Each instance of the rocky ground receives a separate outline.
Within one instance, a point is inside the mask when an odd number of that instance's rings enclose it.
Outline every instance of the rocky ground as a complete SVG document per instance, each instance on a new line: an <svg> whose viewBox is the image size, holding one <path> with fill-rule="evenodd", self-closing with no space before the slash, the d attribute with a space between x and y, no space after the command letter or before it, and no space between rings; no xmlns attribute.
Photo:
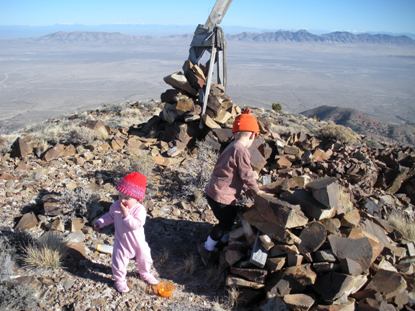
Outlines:
<svg viewBox="0 0 415 311"><path fill-rule="evenodd" d="M133 103L91 111L51 121L12 135L1 137L0 193L2 206L0 295L3 299L0 310L220 310L236 308L271 310L290 308L296 310L352 310L356 307L366 310L413 310L414 295L414 172L415 154L413 149L379 144L378 148L368 147L362 137L344 127L282 112L256 110L262 134L251 149L252 167L260 173L259 181L269 194L246 203L253 207L243 214L230 239L220 253L220 266L203 267L195 248L206 236L215 220L203 197L202 190L208 179L219 150L230 141L232 119L240 110L219 87L213 87L203 128L199 128L200 103L195 102L196 93L181 83L183 76L173 74L164 80L175 88L162 93L162 102ZM152 250L154 269L160 278L172 281L177 286L172 298L167 299L148 293L148 287L136 277L132 261L128 277L132 292L122 295L117 293L112 286L109 254L98 250L98 245L112 245L113 228L98 233L92 230L92 221L108 209L116 193L114 185L119 178L134 169L148 175L146 236ZM53 269L38 266L46 257L41 255L34 262L27 262L27 246L41 245L48 236L62 241L62 265ZM391 215L400 216L402 227L391 221ZM199 72L194 69L193 85L197 85ZM392 280L394 288L381 287ZM352 250L345 254L338 250L344 248Z"/></svg>

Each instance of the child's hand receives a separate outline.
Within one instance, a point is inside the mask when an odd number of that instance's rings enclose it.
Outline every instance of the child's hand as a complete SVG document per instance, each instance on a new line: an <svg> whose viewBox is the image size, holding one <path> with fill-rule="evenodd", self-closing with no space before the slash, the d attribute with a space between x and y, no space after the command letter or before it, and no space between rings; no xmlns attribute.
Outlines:
<svg viewBox="0 0 415 311"><path fill-rule="evenodd" d="M96 221L93 225L93 229L98 232L100 231L101 227L99 223L97 222Z"/></svg>
<svg viewBox="0 0 415 311"><path fill-rule="evenodd" d="M124 217L127 217L129 214L129 209L127 205L122 201L120 203L120 208L122 213Z"/></svg>

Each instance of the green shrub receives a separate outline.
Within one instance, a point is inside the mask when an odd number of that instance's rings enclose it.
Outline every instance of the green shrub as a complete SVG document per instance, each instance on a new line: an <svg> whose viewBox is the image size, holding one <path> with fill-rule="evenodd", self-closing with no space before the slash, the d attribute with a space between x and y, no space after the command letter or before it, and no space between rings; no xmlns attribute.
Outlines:
<svg viewBox="0 0 415 311"><path fill-rule="evenodd" d="M322 138L326 138L340 141L347 144L353 143L357 143L360 140L359 135L349 128L341 125L336 124L332 122L329 122L329 123L321 127L319 131L318 136Z"/></svg>
<svg viewBox="0 0 415 311"><path fill-rule="evenodd" d="M276 112L280 112L282 111L282 107L281 103L277 102L273 103L272 104L272 110L274 110Z"/></svg>

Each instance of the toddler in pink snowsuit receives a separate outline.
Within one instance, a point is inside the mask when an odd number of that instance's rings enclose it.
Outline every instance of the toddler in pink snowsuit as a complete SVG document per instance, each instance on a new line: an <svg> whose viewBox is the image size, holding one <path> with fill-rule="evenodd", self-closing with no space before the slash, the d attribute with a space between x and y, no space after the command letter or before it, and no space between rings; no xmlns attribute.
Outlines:
<svg viewBox="0 0 415 311"><path fill-rule="evenodd" d="M100 229L110 224L114 223L115 231L115 239L112 257L112 271L116 289L120 292L124 293L129 291L126 280L127 267L129 260L135 257L137 271L142 279L149 284L154 285L160 282L151 274L150 270L153 262L151 256L150 249L145 239L144 226L146 218L146 208L140 203L144 198L146 187L146 177L138 172L134 172L127 175L120 181L116 187L120 194L119 199L112 204L109 211L97 220L94 225L95 229Z"/></svg>

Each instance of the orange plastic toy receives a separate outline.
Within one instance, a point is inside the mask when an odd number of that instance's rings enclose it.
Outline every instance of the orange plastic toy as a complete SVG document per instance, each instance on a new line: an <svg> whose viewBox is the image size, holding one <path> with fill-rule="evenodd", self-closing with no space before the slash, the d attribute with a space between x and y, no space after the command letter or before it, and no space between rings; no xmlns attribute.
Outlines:
<svg viewBox="0 0 415 311"><path fill-rule="evenodd" d="M175 289L175 287L173 283L172 282L164 281L160 281L156 286L156 290L155 290L158 295L165 298L171 298Z"/></svg>

